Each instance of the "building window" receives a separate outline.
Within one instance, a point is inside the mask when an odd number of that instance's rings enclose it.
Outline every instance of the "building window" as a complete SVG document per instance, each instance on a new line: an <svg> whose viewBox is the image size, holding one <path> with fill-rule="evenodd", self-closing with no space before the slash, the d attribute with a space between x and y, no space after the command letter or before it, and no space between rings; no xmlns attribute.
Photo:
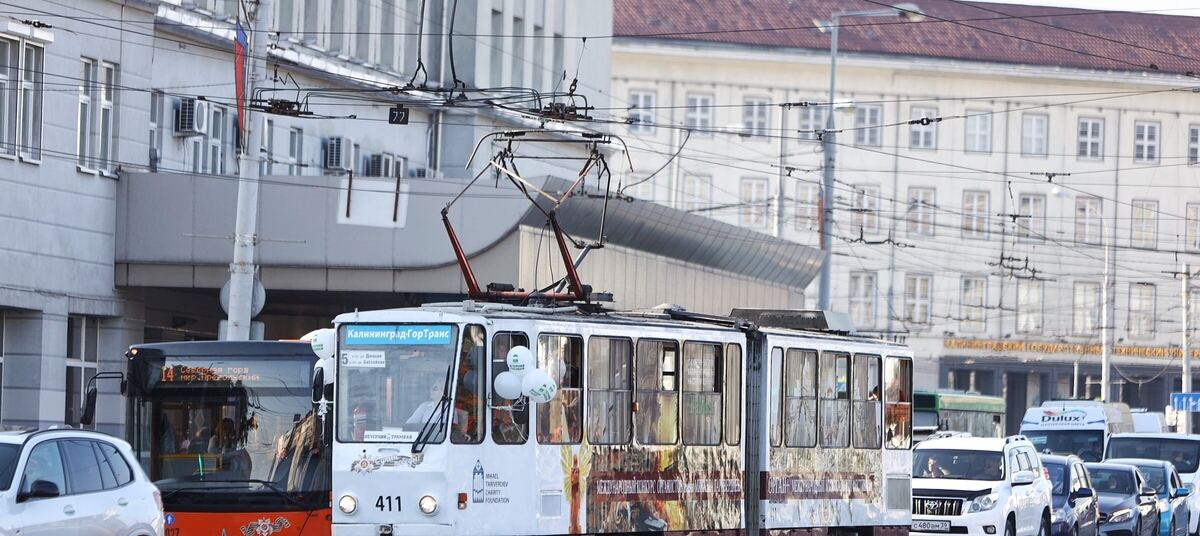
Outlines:
<svg viewBox="0 0 1200 536"><path fill-rule="evenodd" d="M1043 304L1043 283L1039 280L1022 279L1017 281L1017 330L1021 333L1041 333L1043 324L1042 310Z"/></svg>
<svg viewBox="0 0 1200 536"><path fill-rule="evenodd" d="M1075 204L1075 239L1076 243L1093 244L1100 244L1102 239L1102 225L1103 221L1102 200L1097 197L1077 197Z"/></svg>
<svg viewBox="0 0 1200 536"><path fill-rule="evenodd" d="M743 127L745 132L753 136L767 136L769 127L769 100L760 98L745 98L743 104Z"/></svg>
<svg viewBox="0 0 1200 536"><path fill-rule="evenodd" d="M1078 335L1091 336L1095 335L1100 319L1100 284L1093 282L1076 282L1074 286L1073 307L1073 332Z"/></svg>
<svg viewBox="0 0 1200 536"><path fill-rule="evenodd" d="M643 410L634 413L635 435L640 445L675 445L678 439L678 411L679 403L678 380L679 350L677 341L642 339L637 342L635 385L635 405Z"/></svg>
<svg viewBox="0 0 1200 536"><path fill-rule="evenodd" d="M1200 203L1189 203L1186 205L1185 240L1185 248L1189 250L1200 250Z"/></svg>
<svg viewBox="0 0 1200 536"><path fill-rule="evenodd" d="M1017 222L1017 233L1019 237L1033 239L1045 239L1045 211L1046 197L1042 195L1022 194L1019 199L1019 216Z"/></svg>
<svg viewBox="0 0 1200 536"><path fill-rule="evenodd" d="M880 146L882 142L882 106L878 105L860 105L855 108L855 145L872 146Z"/></svg>
<svg viewBox="0 0 1200 536"><path fill-rule="evenodd" d="M987 153L991 152L992 124L992 115L990 111L984 110L968 110L965 122L965 151L970 152L983 152Z"/></svg>
<svg viewBox="0 0 1200 536"><path fill-rule="evenodd" d="M525 20L521 17L514 17L512 31L512 66L511 85L522 87L526 86L525 75L525 65L527 61L525 51L526 38L525 37Z"/></svg>
<svg viewBox="0 0 1200 536"><path fill-rule="evenodd" d="M963 277L962 282L960 300L961 327L963 331L969 331L974 332L986 330L986 298L987 282L986 278Z"/></svg>
<svg viewBox="0 0 1200 536"><path fill-rule="evenodd" d="M1099 159L1103 157L1103 131L1104 123L1103 119L1095 118L1080 118L1078 125L1078 133L1077 156L1081 158L1094 159Z"/></svg>
<svg viewBox="0 0 1200 536"><path fill-rule="evenodd" d="M546 68L544 59L545 55L545 30L543 26L535 23L533 29L533 57L531 70L533 78L532 87L540 91L544 88Z"/></svg>
<svg viewBox="0 0 1200 536"><path fill-rule="evenodd" d="M1048 152L1048 115L1042 114L1022 114L1022 155L1029 156L1046 156Z"/></svg>
<svg viewBox="0 0 1200 536"><path fill-rule="evenodd" d="M907 274L905 280L905 317L908 322L919 324L929 324L931 319L932 293L932 276L921 274Z"/></svg>
<svg viewBox="0 0 1200 536"><path fill-rule="evenodd" d="M291 128L289 131L288 175L296 176L303 174L303 130L299 128Z"/></svg>
<svg viewBox="0 0 1200 536"><path fill-rule="evenodd" d="M273 175L274 153L274 120L269 118L263 117L262 130L260 140L261 159L260 168L260 175L265 176Z"/></svg>
<svg viewBox="0 0 1200 536"><path fill-rule="evenodd" d="M711 135L711 130L713 123L713 99L712 95L704 94L688 94L686 99L685 126L690 129L696 129L700 131L693 134L706 135Z"/></svg>
<svg viewBox="0 0 1200 536"><path fill-rule="evenodd" d="M630 131L635 132L653 132L655 103L656 99L656 93L652 91L631 91L629 99L630 109L629 115Z"/></svg>
<svg viewBox="0 0 1200 536"><path fill-rule="evenodd" d="M875 233L879 231L878 218L880 190L879 185L854 185L853 190L851 224L852 232L856 234Z"/></svg>
<svg viewBox="0 0 1200 536"><path fill-rule="evenodd" d="M65 393L65 410L64 421L66 425L79 426L83 400L83 396L87 382L97 371L98 319L93 317L75 316L68 316L67 327L66 380Z"/></svg>
<svg viewBox="0 0 1200 536"><path fill-rule="evenodd" d="M693 175L688 175L684 177L684 186L682 194L681 210L687 212L706 211L710 208L712 197L712 182L711 177L707 176Z"/></svg>
<svg viewBox="0 0 1200 536"><path fill-rule="evenodd" d="M100 88L98 144L98 158L97 169L106 172L111 172L115 167L116 154L115 153L117 140L115 110L116 89L119 82L117 65L110 63L101 63L101 69Z"/></svg>
<svg viewBox="0 0 1200 536"><path fill-rule="evenodd" d="M817 105L802 106L799 110L800 114L799 123L798 137L803 140L817 140L821 137L817 134L821 132L826 128L828 113L828 107Z"/></svg>
<svg viewBox="0 0 1200 536"><path fill-rule="evenodd" d="M159 90L151 91L149 137L148 141L149 151L149 166L151 171L156 171L158 164L161 160L162 156L163 143L162 142L164 129L170 128L164 115L165 94Z"/></svg>
<svg viewBox="0 0 1200 536"><path fill-rule="evenodd" d="M1133 200L1131 204L1132 213L1130 239L1132 247L1149 248L1154 248L1156 244L1156 237L1158 217L1158 202L1147 200Z"/></svg>
<svg viewBox="0 0 1200 536"><path fill-rule="evenodd" d="M208 173L215 174L224 174L226 170L225 155L225 139L227 111L224 107L212 106L211 119L209 126L209 135L207 139L208 146L207 151Z"/></svg>
<svg viewBox="0 0 1200 536"><path fill-rule="evenodd" d="M932 188L910 187L908 192L907 229L909 234L916 235L935 236L934 225L935 221L936 191Z"/></svg>
<svg viewBox="0 0 1200 536"><path fill-rule="evenodd" d="M819 229L821 215L819 209L819 196L820 188L818 184L807 182L796 182L796 207L794 224L795 230L804 230L815 231Z"/></svg>
<svg viewBox="0 0 1200 536"><path fill-rule="evenodd" d="M987 239L988 235L989 208L990 200L988 192L966 191L963 195L962 213L963 223L963 238Z"/></svg>
<svg viewBox="0 0 1200 536"><path fill-rule="evenodd" d="M93 169L92 122L96 89L97 66L94 60L82 57L79 93L77 131L77 165L80 169L87 170Z"/></svg>
<svg viewBox="0 0 1200 536"><path fill-rule="evenodd" d="M12 156L17 154L17 139L16 135L18 120L18 104L19 96L16 90L18 82L21 78L20 63L20 42L0 38L0 154Z"/></svg>
<svg viewBox="0 0 1200 536"><path fill-rule="evenodd" d="M489 72L490 76L490 86L497 88L504 86L503 69L505 64L504 59L504 52L506 48L504 44L505 35L504 26L505 18L503 12L498 10L492 10L490 14L490 35L491 44ZM410 18L419 18L414 15Z"/></svg>
<svg viewBox="0 0 1200 536"><path fill-rule="evenodd" d="M740 224L745 227L756 228L764 228L767 223L767 191L768 183L766 178L742 178L740 186L740 197L739 201L740 209Z"/></svg>
<svg viewBox="0 0 1200 536"><path fill-rule="evenodd" d="M1154 335L1156 329L1155 322L1155 303L1156 285L1148 283L1131 283L1129 298L1129 319L1128 332L1131 337L1150 337Z"/></svg>
<svg viewBox="0 0 1200 536"><path fill-rule="evenodd" d="M937 122L929 122L926 124L915 123L910 125L910 148L919 149L936 149L937 141ZM937 117L937 109L928 107L912 107L910 113L910 120L932 119Z"/></svg>
<svg viewBox="0 0 1200 536"><path fill-rule="evenodd" d="M551 378L555 380L559 388L558 394L549 402L538 406L536 414L537 428L537 443L542 444L578 444L582 438L582 390L583 338L576 336L554 335L541 335L538 339L538 356L539 368L552 374Z"/></svg>
<svg viewBox="0 0 1200 536"><path fill-rule="evenodd" d="M20 69L22 74L21 78L20 105L20 129L18 137L19 153L24 160L41 160L43 83L44 63L44 52L43 47L26 42L23 46L23 57Z"/></svg>
<svg viewBox="0 0 1200 536"><path fill-rule="evenodd" d="M1188 161L1189 165L1195 165L1200 164L1200 126L1193 125L1189 127L1188 144Z"/></svg>
<svg viewBox="0 0 1200 536"><path fill-rule="evenodd" d="M1159 129L1160 127L1158 122L1135 122L1134 151L1134 161L1144 163L1154 163L1158 161L1159 151Z"/></svg>
<svg viewBox="0 0 1200 536"><path fill-rule="evenodd" d="M849 309L852 322L858 328L869 328L874 326L875 318L876 274L872 272L851 272L850 277L850 300Z"/></svg>

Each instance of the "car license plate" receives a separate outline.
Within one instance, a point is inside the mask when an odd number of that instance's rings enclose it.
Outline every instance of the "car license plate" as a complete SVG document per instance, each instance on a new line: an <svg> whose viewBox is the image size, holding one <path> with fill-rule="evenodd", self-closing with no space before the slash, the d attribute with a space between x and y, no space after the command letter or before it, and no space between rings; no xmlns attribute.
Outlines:
<svg viewBox="0 0 1200 536"><path fill-rule="evenodd" d="M949 532L950 528L950 521L913 520L912 523L912 530L917 531Z"/></svg>

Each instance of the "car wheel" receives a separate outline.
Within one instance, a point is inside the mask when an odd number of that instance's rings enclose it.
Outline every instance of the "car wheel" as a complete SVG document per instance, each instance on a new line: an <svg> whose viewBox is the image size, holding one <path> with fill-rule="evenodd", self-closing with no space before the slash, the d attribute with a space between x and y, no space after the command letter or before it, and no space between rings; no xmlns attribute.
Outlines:
<svg viewBox="0 0 1200 536"><path fill-rule="evenodd" d="M1048 524L1045 517L1043 517L1040 522L1039 528L1037 536L1049 536L1049 529Z"/></svg>
<svg viewBox="0 0 1200 536"><path fill-rule="evenodd" d="M1070 536L1079 536L1078 527L1079 526L1073 526L1071 530Z"/></svg>
<svg viewBox="0 0 1200 536"><path fill-rule="evenodd" d="M1010 521L1006 523L1004 535L1007 536L1016 536L1014 522Z"/></svg>

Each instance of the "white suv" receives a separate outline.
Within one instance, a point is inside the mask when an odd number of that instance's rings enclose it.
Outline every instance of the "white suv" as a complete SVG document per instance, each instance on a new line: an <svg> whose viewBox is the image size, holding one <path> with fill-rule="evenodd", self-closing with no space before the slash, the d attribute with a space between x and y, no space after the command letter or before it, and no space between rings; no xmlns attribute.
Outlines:
<svg viewBox="0 0 1200 536"><path fill-rule="evenodd" d="M912 494L912 533L938 535L949 534L975 536L1048 536L1051 522L1051 486L1034 447L1024 436L1012 436L1007 438L983 438L961 437L927 440L914 447Z"/></svg>
<svg viewBox="0 0 1200 536"><path fill-rule="evenodd" d="M164 536L164 519L159 491L148 479L137 463L128 443L100 433L67 428L25 432L0 432L0 536Z"/></svg>

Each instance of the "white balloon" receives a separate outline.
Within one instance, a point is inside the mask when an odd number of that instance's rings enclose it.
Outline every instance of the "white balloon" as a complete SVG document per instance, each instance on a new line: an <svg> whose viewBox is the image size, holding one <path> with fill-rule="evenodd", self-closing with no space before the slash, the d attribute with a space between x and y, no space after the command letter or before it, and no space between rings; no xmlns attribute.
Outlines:
<svg viewBox="0 0 1200 536"><path fill-rule="evenodd" d="M531 351L526 346L514 346L507 354L506 359L508 370L519 377L525 376L526 372L533 368L533 356Z"/></svg>
<svg viewBox="0 0 1200 536"><path fill-rule="evenodd" d="M327 328L314 331L305 336L309 341L313 351L320 359L329 359L335 356L336 336L336 330Z"/></svg>
<svg viewBox="0 0 1200 536"><path fill-rule="evenodd" d="M497 375L493 382L493 389L496 394L502 398L512 400L519 398L522 394L522 378L509 371L504 371Z"/></svg>
<svg viewBox="0 0 1200 536"><path fill-rule="evenodd" d="M554 398L558 390L557 384L548 374L538 369L533 369L525 375L522 381L522 392L533 401L540 403L548 402Z"/></svg>

